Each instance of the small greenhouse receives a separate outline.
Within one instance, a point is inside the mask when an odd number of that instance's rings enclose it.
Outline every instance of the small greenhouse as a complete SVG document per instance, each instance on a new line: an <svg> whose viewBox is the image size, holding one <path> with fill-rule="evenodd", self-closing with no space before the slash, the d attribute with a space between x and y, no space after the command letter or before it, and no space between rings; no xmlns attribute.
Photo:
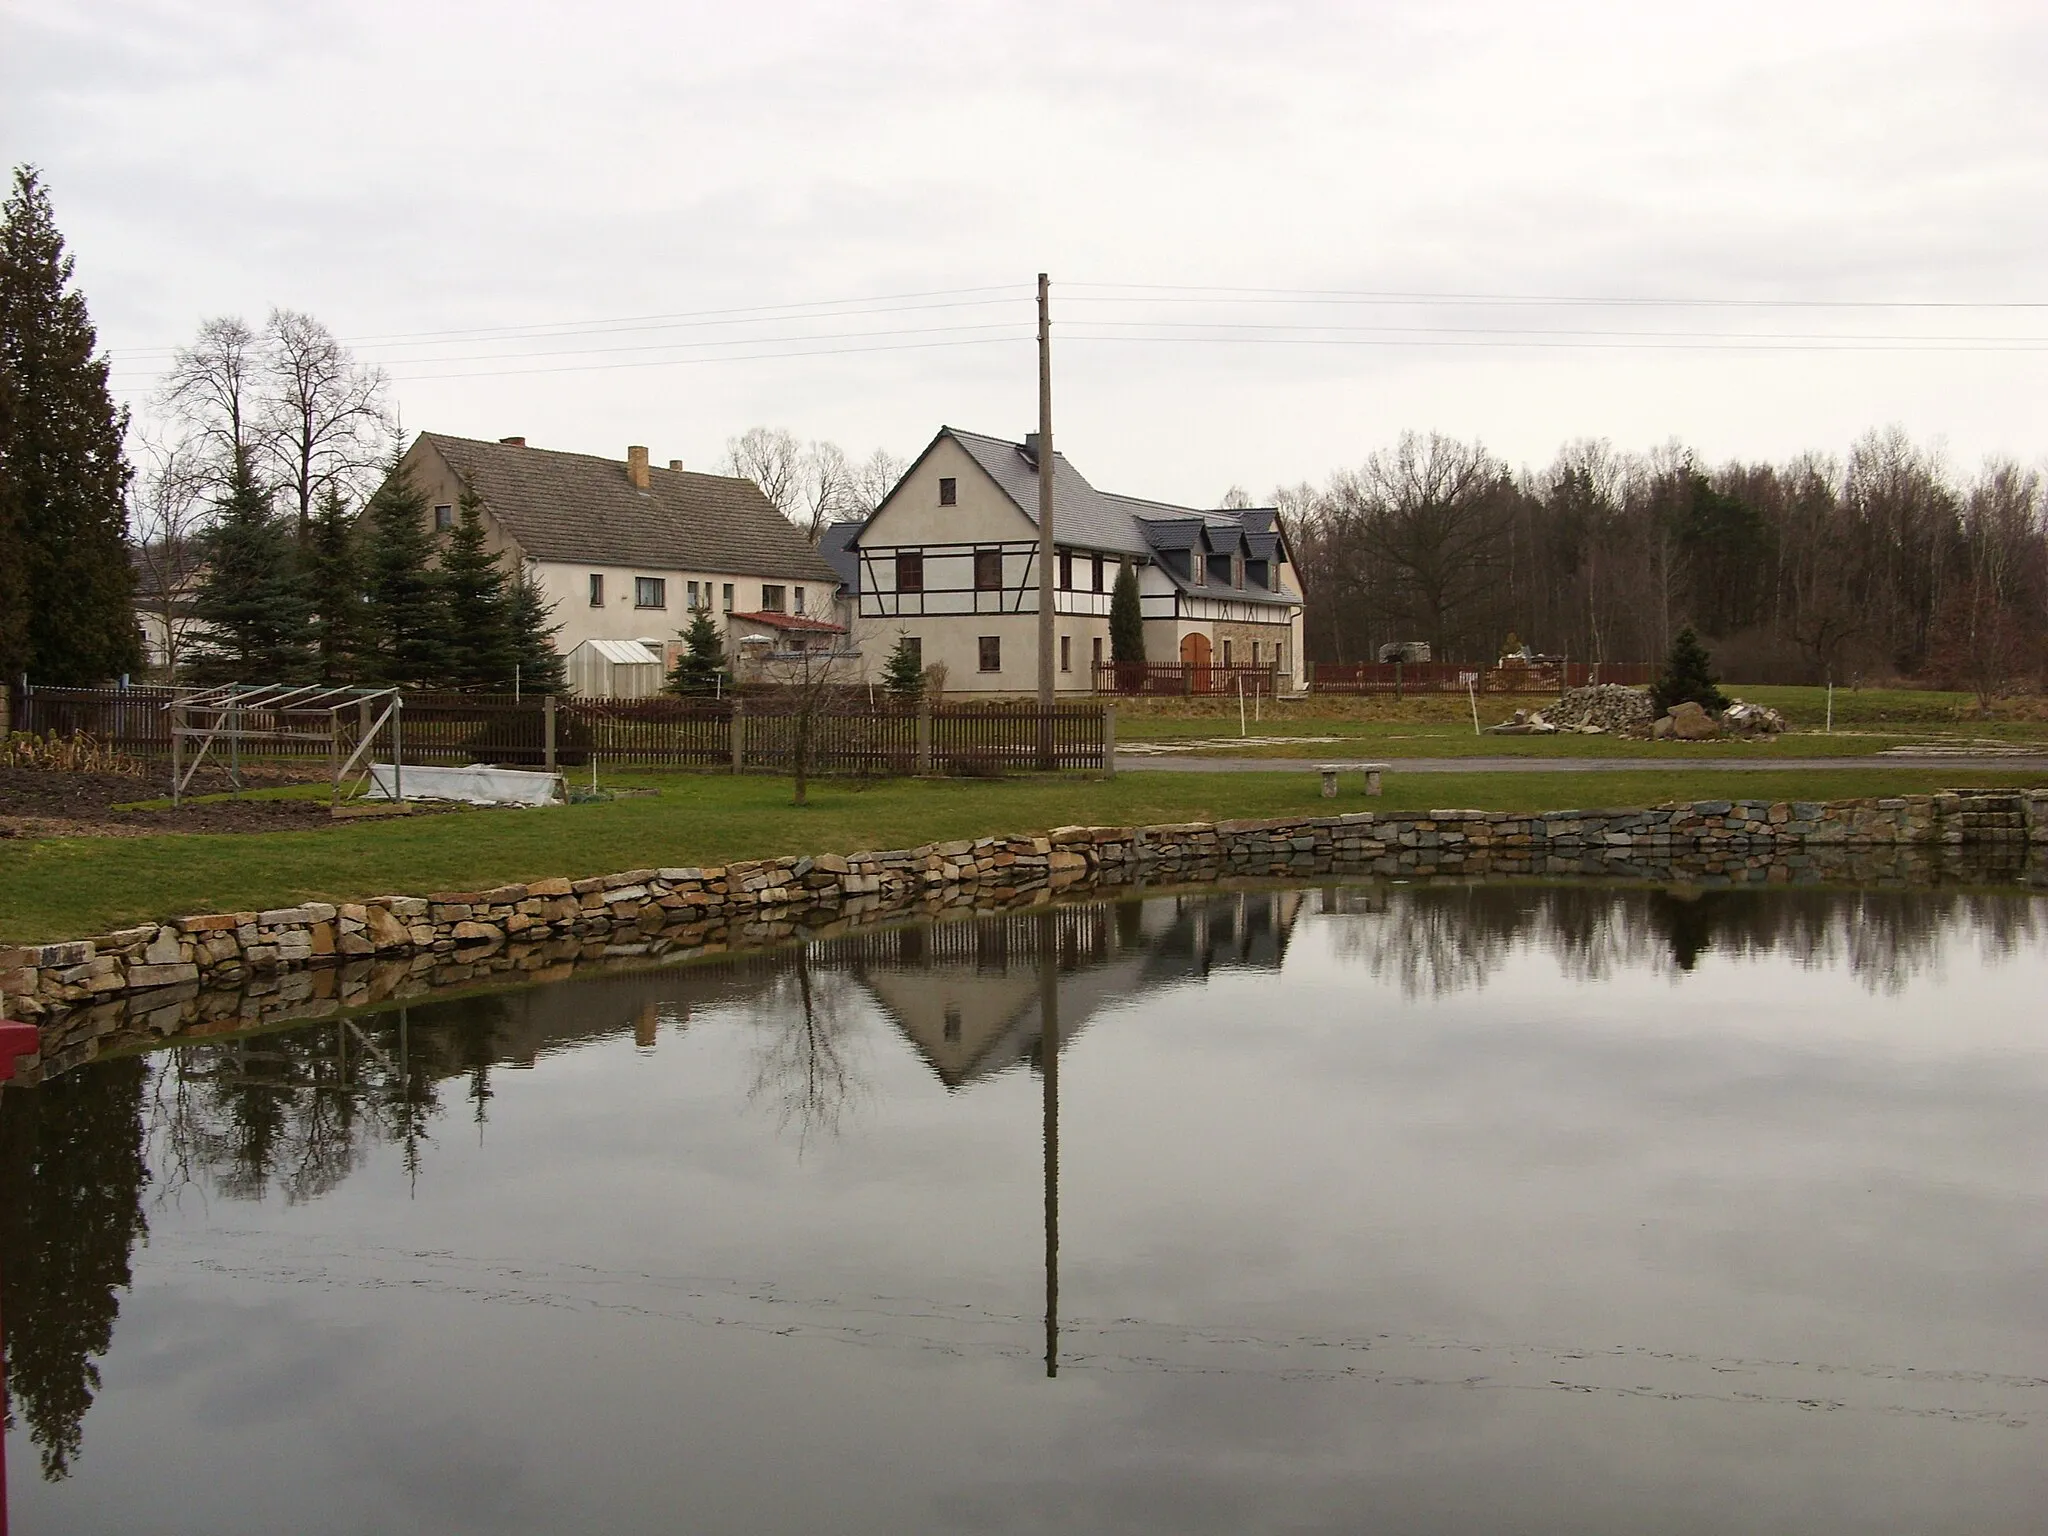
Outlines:
<svg viewBox="0 0 2048 1536"><path fill-rule="evenodd" d="M567 685L576 695L587 698L647 698L660 694L664 681L660 641L590 639L579 644L568 653L565 663Z"/></svg>

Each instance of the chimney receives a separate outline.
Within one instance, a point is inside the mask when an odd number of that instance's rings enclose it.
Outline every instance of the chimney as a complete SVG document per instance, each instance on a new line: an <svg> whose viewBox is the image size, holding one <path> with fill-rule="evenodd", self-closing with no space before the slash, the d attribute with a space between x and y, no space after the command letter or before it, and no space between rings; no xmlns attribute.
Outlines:
<svg viewBox="0 0 2048 1536"><path fill-rule="evenodd" d="M499 439L500 444L509 446L522 447L528 446L525 436L508 436Z"/></svg>
<svg viewBox="0 0 2048 1536"><path fill-rule="evenodd" d="M668 463L668 467L671 472L682 472L684 469L684 462L680 459L671 459Z"/></svg>
<svg viewBox="0 0 2048 1536"><path fill-rule="evenodd" d="M650 487L648 447L636 445L627 448L627 473L629 481L637 488L644 491Z"/></svg>
<svg viewBox="0 0 2048 1536"><path fill-rule="evenodd" d="M1035 467L1038 461L1039 453L1039 434L1034 431L1025 435L1022 449L1025 456Z"/></svg>

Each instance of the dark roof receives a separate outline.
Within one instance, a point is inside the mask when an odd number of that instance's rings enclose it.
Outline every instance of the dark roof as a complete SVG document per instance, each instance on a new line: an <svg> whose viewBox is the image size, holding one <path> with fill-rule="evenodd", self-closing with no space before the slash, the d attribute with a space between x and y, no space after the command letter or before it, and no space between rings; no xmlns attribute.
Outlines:
<svg viewBox="0 0 2048 1536"><path fill-rule="evenodd" d="M1054 531L1056 540L1079 547L1131 554L1145 554L1149 548L1129 509L1119 499L1097 491L1057 450L1054 454ZM1035 525L1039 503L1037 466L1022 445L946 427L941 433L950 435L967 451Z"/></svg>
<svg viewBox="0 0 2048 1536"><path fill-rule="evenodd" d="M843 589L856 597L860 590L859 555L852 543L865 524L859 520L833 522L825 528L820 538L819 553L835 572Z"/></svg>
<svg viewBox="0 0 2048 1536"><path fill-rule="evenodd" d="M418 441L434 447L532 559L754 575L823 582L836 581L835 572L752 480L651 467L646 492L631 485L624 461L424 432Z"/></svg>
<svg viewBox="0 0 2048 1536"><path fill-rule="evenodd" d="M731 620L749 622L784 631L810 633L845 633L844 626L807 617L766 611L747 613L734 613L729 616Z"/></svg>

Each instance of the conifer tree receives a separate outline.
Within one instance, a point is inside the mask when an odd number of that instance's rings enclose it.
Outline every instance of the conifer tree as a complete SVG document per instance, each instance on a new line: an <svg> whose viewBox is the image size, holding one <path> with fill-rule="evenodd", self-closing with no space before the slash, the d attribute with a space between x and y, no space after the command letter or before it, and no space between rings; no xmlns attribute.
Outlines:
<svg viewBox="0 0 2048 1536"><path fill-rule="evenodd" d="M345 684L356 682L362 675L367 638L361 554L354 519L349 515L338 488L330 485L322 496L312 524L306 558L306 587L311 613L315 676L324 683Z"/></svg>
<svg viewBox="0 0 2048 1536"><path fill-rule="evenodd" d="M564 662L553 642L561 626L551 622L554 605L548 600L530 570L520 569L512 575L507 607L511 643L520 690L541 693L565 693L566 681Z"/></svg>
<svg viewBox="0 0 2048 1536"><path fill-rule="evenodd" d="M1110 633L1112 661L1119 665L1145 662L1145 643L1138 581L1134 564L1126 560L1122 565L1113 587L1110 615Z"/></svg>
<svg viewBox="0 0 2048 1536"><path fill-rule="evenodd" d="M215 523L205 535L205 574L193 599L192 680L205 684L297 682L312 671L312 612L296 562L296 546L291 532L275 514L268 492L257 480L247 451L236 454Z"/></svg>
<svg viewBox="0 0 2048 1536"><path fill-rule="evenodd" d="M686 628L679 633L687 648L678 657L668 679L668 691L682 697L710 695L719 691L721 679L727 672L727 661L718 629L708 610L700 609Z"/></svg>
<svg viewBox="0 0 2048 1536"><path fill-rule="evenodd" d="M920 644L912 637L904 633L898 639L885 664L883 675L883 683L888 692L901 701L914 702L922 696L924 684Z"/></svg>
<svg viewBox="0 0 2048 1536"><path fill-rule="evenodd" d="M451 663L448 618L443 596L443 576L434 562L434 542L428 527L429 505L402 463L394 463L390 474L366 507L365 583L368 638L366 671L371 681L416 687L439 685L447 678Z"/></svg>
<svg viewBox="0 0 2048 1536"><path fill-rule="evenodd" d="M1652 689L1652 702L1657 715L1668 713L1675 704L1692 701L1713 714L1726 709L1731 701L1716 687L1717 679L1711 674L1709 654L1689 625L1680 630L1674 639L1664 672Z"/></svg>
<svg viewBox="0 0 2048 1536"><path fill-rule="evenodd" d="M94 355L97 339L83 296L70 286L74 269L37 170L21 165L0 211L0 677L23 673L54 684L91 685L140 669L142 662L124 496L131 473L123 452L127 413L115 406L108 385L108 360Z"/></svg>
<svg viewBox="0 0 2048 1536"><path fill-rule="evenodd" d="M470 488L461 493L458 519L445 540L439 563L447 612L449 656L447 680L454 687L476 691L510 691L518 659L511 619L508 576L496 553L487 547L488 534L482 519L482 499Z"/></svg>

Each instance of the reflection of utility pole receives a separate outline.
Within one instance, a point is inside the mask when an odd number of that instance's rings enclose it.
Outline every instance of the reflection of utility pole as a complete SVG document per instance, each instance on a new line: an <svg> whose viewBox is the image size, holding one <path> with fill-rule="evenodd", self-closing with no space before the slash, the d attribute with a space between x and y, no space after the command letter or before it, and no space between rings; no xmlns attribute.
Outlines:
<svg viewBox="0 0 2048 1536"><path fill-rule="evenodd" d="M1039 915L1038 926L1043 1107L1045 1264L1046 1298L1045 1308L1046 1376L1057 1376L1058 1232L1058 1081L1060 1041L1057 988L1057 916L1049 910Z"/></svg>

